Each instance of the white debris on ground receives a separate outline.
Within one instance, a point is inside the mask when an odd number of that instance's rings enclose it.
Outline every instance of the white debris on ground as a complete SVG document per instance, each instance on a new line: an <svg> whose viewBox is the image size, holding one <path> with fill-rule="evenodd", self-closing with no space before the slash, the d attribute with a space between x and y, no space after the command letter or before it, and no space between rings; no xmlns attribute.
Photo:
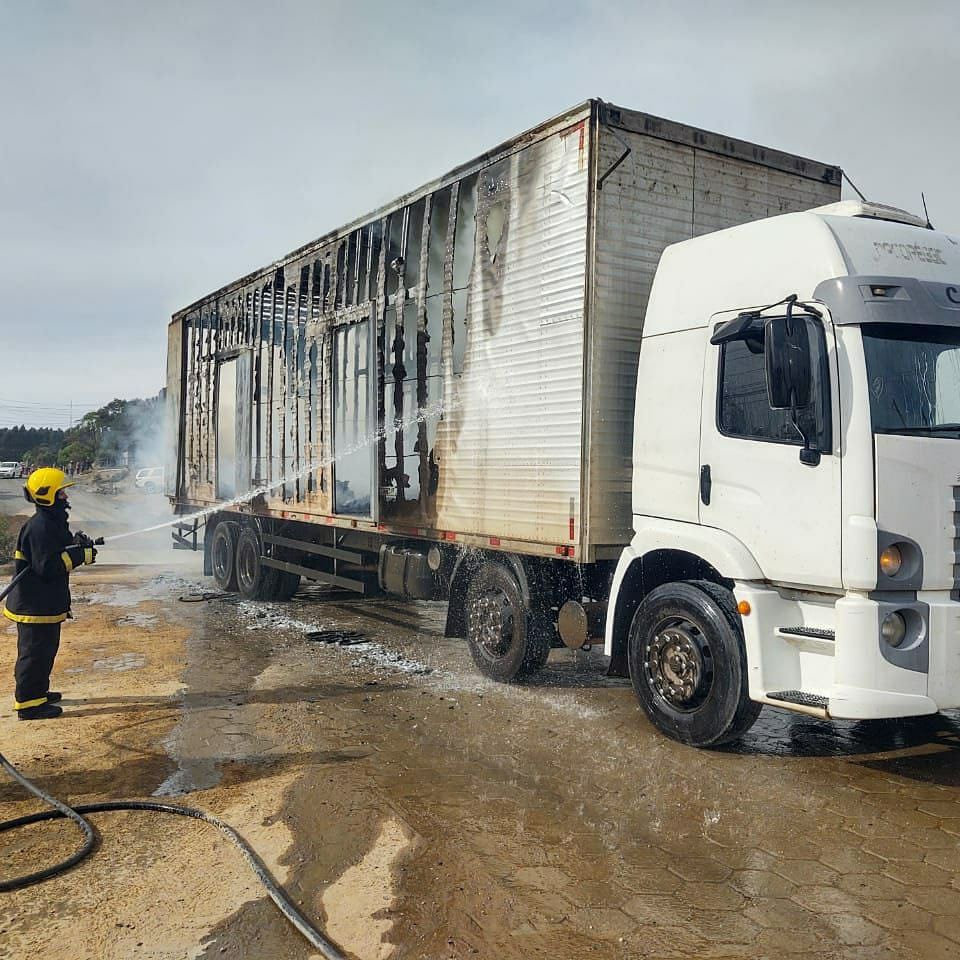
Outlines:
<svg viewBox="0 0 960 960"><path fill-rule="evenodd" d="M535 701L563 713L585 719L595 719L604 715L606 710L581 702L575 693L579 685L575 682L565 682L562 689L547 690L541 685L531 686L498 683L478 675L472 663L464 669L446 663L441 666L406 656L385 644L369 638L363 642L341 645L335 642L314 644L317 648L332 649L334 655L354 669L368 671L372 668L387 674L401 674L428 677L431 686L442 691L479 696L493 694L523 702ZM230 596L230 609L244 629L252 632L270 631L286 638L326 630L343 630L343 612L324 615L323 605L317 604L318 617L309 619L302 617L306 605L298 604L293 613L287 604L250 601ZM200 596L213 593L209 580L162 574L136 586L121 585L110 590L87 593L83 599L87 602L129 608L144 602ZM125 619L140 615L135 612L125 615ZM596 685L596 677L591 677L592 685Z"/></svg>
<svg viewBox="0 0 960 960"><path fill-rule="evenodd" d="M241 600L235 607L238 618L249 632L268 629L282 632L287 631L303 635L317 631L338 629L339 621L335 618L328 618L322 621L306 621L287 613L282 606ZM412 660L369 638L364 642L342 646L336 643L328 644L356 666L377 665L396 672L425 675L433 672L433 668L417 660Z"/></svg>
<svg viewBox="0 0 960 960"><path fill-rule="evenodd" d="M119 585L109 590L86 592L79 598L84 602L117 607L132 607L146 601L157 600L169 601L172 594L188 594L208 590L210 586L200 579L189 579L174 575L162 574L135 586Z"/></svg>

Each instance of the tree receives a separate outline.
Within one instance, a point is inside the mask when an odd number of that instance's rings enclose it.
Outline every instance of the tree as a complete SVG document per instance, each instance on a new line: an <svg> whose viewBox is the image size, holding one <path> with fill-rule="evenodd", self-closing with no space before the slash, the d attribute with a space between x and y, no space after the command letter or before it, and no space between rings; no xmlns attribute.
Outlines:
<svg viewBox="0 0 960 960"><path fill-rule="evenodd" d="M57 450L64 443L65 431L49 428L28 428L24 426L17 427L0 429L0 460L9 460L18 461L26 459L26 452L41 445Z"/></svg>
<svg viewBox="0 0 960 960"><path fill-rule="evenodd" d="M27 428L23 426L0 429L0 460L22 460L36 466L57 464L63 466L71 462L89 461L107 465L126 464L152 467L162 461L164 407L159 395L145 399L127 400L116 398L100 409L86 413L77 425L66 431L49 428Z"/></svg>
<svg viewBox="0 0 960 960"><path fill-rule="evenodd" d="M46 444L41 444L24 452L22 460L34 468L45 466L53 466L56 460L56 451Z"/></svg>
<svg viewBox="0 0 960 960"><path fill-rule="evenodd" d="M93 445L82 440L77 439L65 444L60 450L57 456L57 466L64 467L70 463L87 462L93 462L96 458L96 450Z"/></svg>

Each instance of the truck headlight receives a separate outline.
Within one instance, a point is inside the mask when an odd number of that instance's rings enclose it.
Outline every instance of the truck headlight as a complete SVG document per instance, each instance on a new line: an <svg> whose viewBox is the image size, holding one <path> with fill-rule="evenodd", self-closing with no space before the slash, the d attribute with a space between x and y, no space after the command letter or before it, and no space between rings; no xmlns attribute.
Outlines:
<svg viewBox="0 0 960 960"><path fill-rule="evenodd" d="M897 612L892 612L885 617L881 624L880 630L881 636L889 645L896 648L902 644L906 636L906 622L903 616Z"/></svg>
<svg viewBox="0 0 960 960"><path fill-rule="evenodd" d="M879 565L883 574L888 577L895 577L901 570L903 563L903 557L900 549L897 545L893 544L888 546L880 553L879 560Z"/></svg>

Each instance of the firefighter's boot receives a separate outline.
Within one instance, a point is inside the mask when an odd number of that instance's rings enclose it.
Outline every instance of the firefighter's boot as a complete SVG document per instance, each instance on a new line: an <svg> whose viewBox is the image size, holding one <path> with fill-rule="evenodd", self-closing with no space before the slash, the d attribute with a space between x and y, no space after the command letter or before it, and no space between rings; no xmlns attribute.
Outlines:
<svg viewBox="0 0 960 960"><path fill-rule="evenodd" d="M40 720L57 718L61 716L63 712L62 708L54 704L49 703L45 703L37 706L21 709L17 711L19 720Z"/></svg>

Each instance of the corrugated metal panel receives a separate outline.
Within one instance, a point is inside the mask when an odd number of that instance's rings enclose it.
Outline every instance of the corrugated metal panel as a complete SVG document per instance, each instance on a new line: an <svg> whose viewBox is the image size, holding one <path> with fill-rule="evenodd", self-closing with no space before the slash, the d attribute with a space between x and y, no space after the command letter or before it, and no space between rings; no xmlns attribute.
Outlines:
<svg viewBox="0 0 960 960"><path fill-rule="evenodd" d="M475 253L467 304L467 339L462 376L446 368L446 394L449 410L438 428L437 443L440 477L435 525L440 529L560 544L570 542L571 505L579 538L584 304L588 183L586 125L578 124L481 171L478 183Z"/></svg>
<svg viewBox="0 0 960 960"><path fill-rule="evenodd" d="M839 186L744 160L715 154L685 144L626 131L601 128L598 140L598 176L611 168L624 152L624 140L631 152L597 192L592 305L589 334L588 378L591 392L587 430L587 552L607 545L616 546L628 542L632 534L631 483L635 382L643 319L657 262L666 244L759 218L813 207L839 199ZM700 365L702 357L691 357L691 362ZM664 397L665 412L670 398Z"/></svg>
<svg viewBox="0 0 960 960"><path fill-rule="evenodd" d="M695 164L696 186L694 201L694 236L700 235L748 221L811 208L839 200L840 188L831 183L798 177L785 172L696 150Z"/></svg>

